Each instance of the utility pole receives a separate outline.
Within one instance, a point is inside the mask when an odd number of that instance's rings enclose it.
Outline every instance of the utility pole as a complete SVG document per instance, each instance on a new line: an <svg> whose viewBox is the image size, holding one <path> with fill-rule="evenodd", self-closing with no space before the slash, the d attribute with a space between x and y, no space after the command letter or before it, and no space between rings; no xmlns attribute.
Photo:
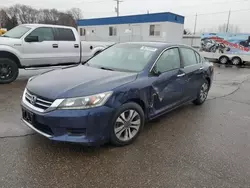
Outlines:
<svg viewBox="0 0 250 188"><path fill-rule="evenodd" d="M195 22L193 35L197 34L196 33L197 22L197 18L198 16L196 12L195 18Z"/></svg>
<svg viewBox="0 0 250 188"><path fill-rule="evenodd" d="M197 18L198 16L196 12L195 18L195 22L193 36L191 42L191 47L193 45L193 41L196 33L197 22Z"/></svg>
<svg viewBox="0 0 250 188"><path fill-rule="evenodd" d="M121 0L113 0L116 1L117 5L115 9L116 14L117 12L117 17L119 17L120 11L120 3L124 1Z"/></svg>
<svg viewBox="0 0 250 188"><path fill-rule="evenodd" d="M226 32L228 32L229 28L230 18L231 14L231 10L229 10L228 19L226 28Z"/></svg>

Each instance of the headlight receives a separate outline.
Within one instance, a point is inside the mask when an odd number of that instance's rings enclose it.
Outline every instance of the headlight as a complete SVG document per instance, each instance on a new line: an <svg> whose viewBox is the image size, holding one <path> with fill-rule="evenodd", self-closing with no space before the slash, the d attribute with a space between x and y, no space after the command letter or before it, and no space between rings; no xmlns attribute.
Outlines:
<svg viewBox="0 0 250 188"><path fill-rule="evenodd" d="M83 97L71 98L65 99L62 101L58 107L60 109L84 109L98 107L104 105L108 99L109 99L113 92L111 91L109 92L107 92L90 96Z"/></svg>

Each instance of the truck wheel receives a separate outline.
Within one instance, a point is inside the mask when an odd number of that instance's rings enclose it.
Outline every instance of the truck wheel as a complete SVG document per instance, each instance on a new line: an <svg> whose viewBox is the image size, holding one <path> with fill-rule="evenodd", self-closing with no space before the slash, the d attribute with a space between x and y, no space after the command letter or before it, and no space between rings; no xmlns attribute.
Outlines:
<svg viewBox="0 0 250 188"><path fill-rule="evenodd" d="M240 65L242 62L241 58L239 57L233 57L231 61L233 65Z"/></svg>
<svg viewBox="0 0 250 188"><path fill-rule="evenodd" d="M13 60L6 58L0 58L0 84L7 84L12 82L15 81L18 76L19 72L18 66Z"/></svg>
<svg viewBox="0 0 250 188"><path fill-rule="evenodd" d="M219 58L219 62L222 64L227 64L229 60L230 59L226 56L222 56Z"/></svg>

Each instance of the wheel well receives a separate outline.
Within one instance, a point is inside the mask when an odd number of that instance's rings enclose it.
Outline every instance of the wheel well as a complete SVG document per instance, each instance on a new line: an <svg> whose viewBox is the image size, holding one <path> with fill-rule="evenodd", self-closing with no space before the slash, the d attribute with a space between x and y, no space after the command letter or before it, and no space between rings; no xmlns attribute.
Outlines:
<svg viewBox="0 0 250 188"><path fill-rule="evenodd" d="M104 50L97 50L94 55L94 56L102 52Z"/></svg>
<svg viewBox="0 0 250 188"><path fill-rule="evenodd" d="M0 51L0 58L8 58L12 60L17 63L17 64L20 69L21 65L20 61L17 56L9 52L4 51Z"/></svg>
<svg viewBox="0 0 250 188"><path fill-rule="evenodd" d="M220 59L224 57L228 59L229 61L229 57L225 55L223 55L218 58Z"/></svg>
<svg viewBox="0 0 250 188"><path fill-rule="evenodd" d="M124 103L133 102L137 104L141 107L145 114L146 110L146 109L144 101L140 100L142 99L138 99L134 98L136 99L131 99Z"/></svg>
<svg viewBox="0 0 250 188"><path fill-rule="evenodd" d="M211 85L211 81L210 78L206 77L207 82L208 80L209 87L209 89Z"/></svg>
<svg viewBox="0 0 250 188"><path fill-rule="evenodd" d="M242 59L238 56L234 56L233 58L232 56L232 60L236 58L239 58L242 63Z"/></svg>

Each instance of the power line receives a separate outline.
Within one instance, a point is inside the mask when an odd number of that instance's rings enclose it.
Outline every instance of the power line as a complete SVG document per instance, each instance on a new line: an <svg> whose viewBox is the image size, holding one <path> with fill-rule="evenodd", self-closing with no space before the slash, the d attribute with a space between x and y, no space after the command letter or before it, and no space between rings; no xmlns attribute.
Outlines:
<svg viewBox="0 0 250 188"><path fill-rule="evenodd" d="M198 16L205 15L213 15L225 13L228 13L228 11L223 11L219 12L215 12L209 13L198 14ZM250 9L238 9L240 10L235 10L231 11L233 10L230 11L231 13L234 12L249 11L250 11ZM196 14L191 14L193 15L187 15L184 17L196 16Z"/></svg>
<svg viewBox="0 0 250 188"><path fill-rule="evenodd" d="M111 2L114 0L100 0L92 1L88 0L90 1L79 0L77 3L92 3L107 2ZM227 1L220 2L217 1L211 4L215 5L213 4L223 4L228 3L228 1L235 2L246 1L244 0L225 0ZM184 6L177 6L180 7L189 7L200 6L202 4L196 5L198 4L194 5ZM174 1L172 0L147 0L150 1L155 1L153 2L157 1L161 1L163 2L170 1ZM124 2L133 1L144 1L145 3L145 0L127 0ZM205 4L203 3L202 3L203 6ZM210 3L208 3L210 4L212 3Z"/></svg>

